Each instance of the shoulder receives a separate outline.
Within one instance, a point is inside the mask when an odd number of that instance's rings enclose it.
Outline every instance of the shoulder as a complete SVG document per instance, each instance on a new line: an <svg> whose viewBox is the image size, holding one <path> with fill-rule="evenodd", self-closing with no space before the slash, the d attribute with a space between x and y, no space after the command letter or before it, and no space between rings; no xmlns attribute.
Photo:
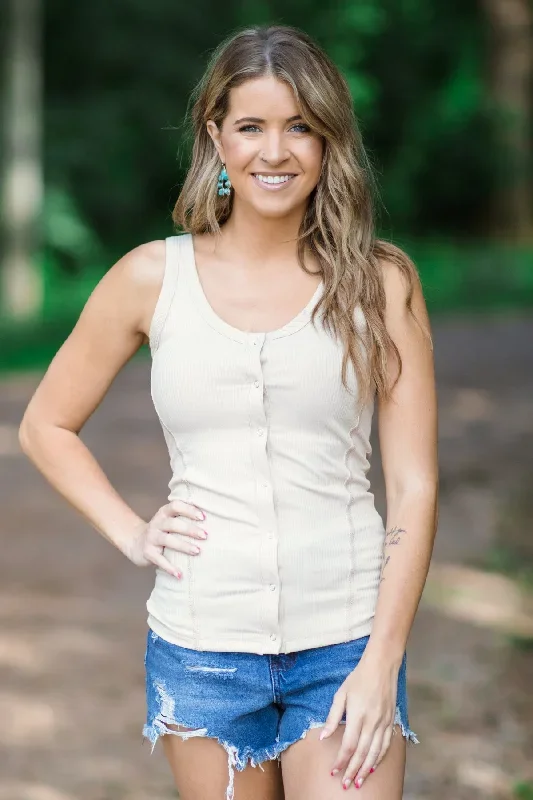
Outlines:
<svg viewBox="0 0 533 800"><path fill-rule="evenodd" d="M375 244L374 253L384 288L387 307L394 306L406 306L415 289L420 283L416 266L406 252L389 242L379 239Z"/></svg>
<svg viewBox="0 0 533 800"><path fill-rule="evenodd" d="M110 299L115 298L117 306L121 308L138 331L148 337L150 321L162 287L165 269L166 251L166 240L154 240L137 246L125 254L108 270L101 283L105 286Z"/></svg>
<svg viewBox="0 0 533 800"><path fill-rule="evenodd" d="M391 335L400 329L413 326L431 339L429 320L421 282L416 266L408 255L398 247L388 242L378 242L376 257L380 268L385 298L385 323Z"/></svg>
<svg viewBox="0 0 533 800"><path fill-rule="evenodd" d="M139 245L122 256L111 268L109 272L115 272L116 280L124 283L124 288L128 288L133 291L144 291L160 287L164 275L166 251L166 240L155 240Z"/></svg>
<svg viewBox="0 0 533 800"><path fill-rule="evenodd" d="M399 313L408 310L412 303L423 301L423 292L417 269L413 261L405 251L390 242L382 240L376 240L374 248L374 257L379 269L385 296L386 313Z"/></svg>

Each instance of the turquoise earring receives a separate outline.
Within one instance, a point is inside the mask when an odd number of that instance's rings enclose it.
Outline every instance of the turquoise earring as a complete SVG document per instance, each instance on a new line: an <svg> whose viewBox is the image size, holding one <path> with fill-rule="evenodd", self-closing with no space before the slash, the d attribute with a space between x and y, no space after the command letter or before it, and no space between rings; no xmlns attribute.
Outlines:
<svg viewBox="0 0 533 800"><path fill-rule="evenodd" d="M217 188L217 192L219 196L230 195L231 184L232 185L228 175L224 163L218 178Z"/></svg>

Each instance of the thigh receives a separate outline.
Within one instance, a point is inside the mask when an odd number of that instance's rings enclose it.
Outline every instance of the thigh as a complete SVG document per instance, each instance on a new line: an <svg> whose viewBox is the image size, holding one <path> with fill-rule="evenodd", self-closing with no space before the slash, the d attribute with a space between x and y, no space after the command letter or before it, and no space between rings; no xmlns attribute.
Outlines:
<svg viewBox="0 0 533 800"><path fill-rule="evenodd" d="M149 632L145 661L146 669L147 717L143 732L153 745L160 739L174 776L181 800L283 800L281 769L278 761L269 762L278 751L277 734L279 722L279 710L273 702L268 656L247 653L198 651L172 644Z"/></svg>
<svg viewBox="0 0 533 800"><path fill-rule="evenodd" d="M181 800L284 800L281 768L278 760L266 761L259 766L246 766L243 771L229 770L228 755L223 746L214 739L203 737L197 737L185 740L173 735L165 735L161 740Z"/></svg>
<svg viewBox="0 0 533 800"><path fill-rule="evenodd" d="M332 736L323 741L319 741L320 729L309 730L305 738L291 745L281 756L283 781L286 800L339 800L346 797L346 791L342 786L343 770L333 777L330 773L344 733L344 725L340 725ZM355 789L360 800L402 800L406 753L406 740L401 734L400 728L396 725L389 749L375 772L368 776L360 789ZM353 784L349 790L354 790Z"/></svg>

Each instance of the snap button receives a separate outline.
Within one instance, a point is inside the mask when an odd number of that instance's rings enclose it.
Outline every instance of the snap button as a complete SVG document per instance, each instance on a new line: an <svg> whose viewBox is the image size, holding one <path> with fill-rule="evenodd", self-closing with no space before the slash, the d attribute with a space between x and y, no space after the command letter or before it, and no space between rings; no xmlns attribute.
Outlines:
<svg viewBox="0 0 533 800"><path fill-rule="evenodd" d="M275 591L276 589L276 585L271 583L269 587L271 591Z"/></svg>
<svg viewBox="0 0 533 800"><path fill-rule="evenodd" d="M271 634L270 637L271 640L274 641L276 640L277 636L275 634Z"/></svg>
<svg viewBox="0 0 533 800"><path fill-rule="evenodd" d="M257 380L255 382L254 380L254 385L257 389L260 385L260 382Z"/></svg>
<svg viewBox="0 0 533 800"><path fill-rule="evenodd" d="M259 428L257 431L257 434L260 436L262 436L264 432L263 429Z"/></svg>

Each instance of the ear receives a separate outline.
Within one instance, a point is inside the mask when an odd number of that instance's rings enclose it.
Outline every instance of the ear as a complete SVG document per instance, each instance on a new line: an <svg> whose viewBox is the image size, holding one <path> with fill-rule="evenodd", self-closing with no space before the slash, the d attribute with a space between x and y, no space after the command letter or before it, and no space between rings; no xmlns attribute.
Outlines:
<svg viewBox="0 0 533 800"><path fill-rule="evenodd" d="M225 162L224 150L221 141L221 133L216 123L212 120L208 120L206 123L207 131L213 142L220 158L223 163Z"/></svg>

